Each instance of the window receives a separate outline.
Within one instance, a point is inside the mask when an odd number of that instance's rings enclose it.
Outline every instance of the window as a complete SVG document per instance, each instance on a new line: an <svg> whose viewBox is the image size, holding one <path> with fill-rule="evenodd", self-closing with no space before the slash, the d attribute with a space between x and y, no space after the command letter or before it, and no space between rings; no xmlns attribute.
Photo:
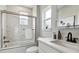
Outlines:
<svg viewBox="0 0 79 59"><path fill-rule="evenodd" d="M28 17L26 16L20 16L20 24L23 25L28 25Z"/></svg>
<svg viewBox="0 0 79 59"><path fill-rule="evenodd" d="M46 8L43 13L43 26L45 29L46 30L50 30L51 28L51 8Z"/></svg>
<svg viewBox="0 0 79 59"><path fill-rule="evenodd" d="M20 25L28 25L28 17L26 16L20 16ZM20 14L28 15L28 13L20 12Z"/></svg>
<svg viewBox="0 0 79 59"><path fill-rule="evenodd" d="M49 10L48 8L45 12L45 19L47 19L51 17L51 7Z"/></svg>

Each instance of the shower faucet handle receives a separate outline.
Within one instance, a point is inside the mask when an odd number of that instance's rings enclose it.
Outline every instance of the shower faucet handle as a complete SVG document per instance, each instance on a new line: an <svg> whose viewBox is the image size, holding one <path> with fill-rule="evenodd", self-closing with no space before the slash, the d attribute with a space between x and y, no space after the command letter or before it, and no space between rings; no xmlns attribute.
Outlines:
<svg viewBox="0 0 79 59"><path fill-rule="evenodd" d="M5 41L3 42L5 43L9 43L11 41L7 40Z"/></svg>

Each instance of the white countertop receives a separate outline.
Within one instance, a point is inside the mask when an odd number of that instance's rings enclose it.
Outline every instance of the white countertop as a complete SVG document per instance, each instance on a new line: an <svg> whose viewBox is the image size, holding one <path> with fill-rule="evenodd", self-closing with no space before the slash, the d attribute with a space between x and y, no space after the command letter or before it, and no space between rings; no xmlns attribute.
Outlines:
<svg viewBox="0 0 79 59"><path fill-rule="evenodd" d="M58 45L54 43L49 42L51 41L55 41L55 39L49 38L39 38L38 41L40 41L48 45L49 47L57 49L57 50L62 52L65 53L79 53L79 51L74 49L72 49L59 45Z"/></svg>

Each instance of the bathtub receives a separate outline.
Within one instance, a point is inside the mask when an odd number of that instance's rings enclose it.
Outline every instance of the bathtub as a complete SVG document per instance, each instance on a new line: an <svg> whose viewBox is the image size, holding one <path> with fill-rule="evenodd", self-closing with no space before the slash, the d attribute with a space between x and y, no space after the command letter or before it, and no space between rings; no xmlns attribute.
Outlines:
<svg viewBox="0 0 79 59"><path fill-rule="evenodd" d="M26 53L26 49L32 46L36 45L34 41L30 41L29 40L25 41L21 41L15 42L11 42L11 44L7 47L0 48L0 53Z"/></svg>

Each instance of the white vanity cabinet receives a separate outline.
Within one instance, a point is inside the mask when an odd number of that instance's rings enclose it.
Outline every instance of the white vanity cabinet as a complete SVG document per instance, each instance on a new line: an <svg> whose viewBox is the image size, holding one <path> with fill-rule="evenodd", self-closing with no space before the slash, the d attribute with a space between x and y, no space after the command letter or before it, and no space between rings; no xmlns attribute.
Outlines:
<svg viewBox="0 0 79 59"><path fill-rule="evenodd" d="M39 53L61 53L58 51L54 48L47 45L47 44L40 41L39 42L39 46L38 44L39 49Z"/></svg>

